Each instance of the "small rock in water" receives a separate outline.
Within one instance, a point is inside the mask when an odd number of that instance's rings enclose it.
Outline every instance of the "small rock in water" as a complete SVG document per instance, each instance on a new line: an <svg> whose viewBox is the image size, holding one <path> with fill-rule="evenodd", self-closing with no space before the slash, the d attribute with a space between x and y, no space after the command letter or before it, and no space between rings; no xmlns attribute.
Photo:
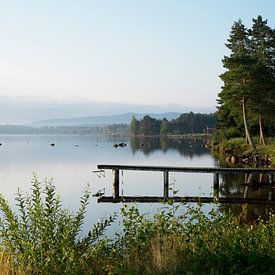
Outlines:
<svg viewBox="0 0 275 275"><path fill-rule="evenodd" d="M55 146L55 144L53 143L51 143L50 146Z"/></svg>
<svg viewBox="0 0 275 275"><path fill-rule="evenodd" d="M122 147L126 147L128 145L125 143L119 143L118 146Z"/></svg>

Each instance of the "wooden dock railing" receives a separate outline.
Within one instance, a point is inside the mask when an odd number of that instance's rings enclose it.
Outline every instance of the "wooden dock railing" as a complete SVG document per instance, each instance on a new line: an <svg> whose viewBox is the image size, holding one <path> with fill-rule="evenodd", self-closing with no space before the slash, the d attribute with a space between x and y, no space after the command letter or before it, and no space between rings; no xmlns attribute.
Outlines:
<svg viewBox="0 0 275 275"><path fill-rule="evenodd" d="M166 201L169 197L169 172L199 173L213 173L213 184L214 196L218 198L219 190L219 174L264 174L268 175L268 182L271 186L273 182L273 176L275 173L275 168L229 168L207 167L182 167L160 166L148 166L126 165L117 165L101 164L96 167L101 170L109 169L113 171L113 195L111 198L107 197L98 199L100 201L110 201L115 202L123 200L119 195L120 184L119 175L120 170L153 171L158 171L163 173L163 195L162 200ZM147 197L147 201L154 201L158 201L160 198ZM125 201L126 197L123 197L124 201ZM192 201L192 197L188 198ZM131 199L128 200L131 201Z"/></svg>

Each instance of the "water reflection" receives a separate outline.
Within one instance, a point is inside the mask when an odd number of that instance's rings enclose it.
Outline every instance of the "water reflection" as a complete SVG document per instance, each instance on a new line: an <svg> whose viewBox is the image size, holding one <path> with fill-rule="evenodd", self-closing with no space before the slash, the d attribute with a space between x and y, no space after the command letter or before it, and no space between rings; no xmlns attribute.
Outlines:
<svg viewBox="0 0 275 275"><path fill-rule="evenodd" d="M199 156L207 154L209 155L209 149L205 148L206 143L207 144L208 140L204 139L190 138L178 138L156 137L131 137L130 142L131 149L133 154L140 151L145 155L149 155L156 151L161 150L164 154L169 150L176 150L181 156L186 157L192 158L195 156Z"/></svg>
<svg viewBox="0 0 275 275"><path fill-rule="evenodd" d="M107 197L112 195L112 175L111 171L106 172L106 177L98 178L92 171L96 169L98 164L124 164L162 166L210 167L219 166L219 162L212 157L210 150L204 147L207 140L190 139L152 138L129 138L123 137L89 136L19 136L7 135L0 138L2 145L0 149L0 170L1 192L9 201L13 201L18 187L24 191L29 191L32 173L36 172L41 179L45 177L53 178L58 192L62 196L65 206L75 209L79 206L79 199L86 183L91 182L92 193L96 193L99 189L105 188ZM128 172L124 171L121 181L121 191L124 195L137 196L161 196L163 192L163 183L162 174L156 173ZM212 174L180 173L170 173L170 184L174 184L178 196L209 196L213 195L213 179ZM261 186L253 185L253 178L250 185L245 185L245 179L243 175L220 176L220 197L251 197L267 199L271 197L275 199L274 190ZM96 198L92 198L91 209L88 213L90 225L94 223L97 219L114 211L119 211L120 205L108 204L97 204ZM252 218L258 215L264 216L266 207L262 205L252 205L247 205L248 217ZM239 213L241 205L220 205L221 212L230 209L235 213ZM159 207L159 204L145 204L138 206L146 212L150 212ZM114 148L112 144L124 142L128 145L123 148ZM55 143L55 146L50 146L50 143Z"/></svg>
<svg viewBox="0 0 275 275"><path fill-rule="evenodd" d="M230 198L239 198L256 199L264 201L275 201L275 189L274 182L270 184L268 176L260 174L259 175L237 174L225 174L221 176L221 181L219 191L221 197ZM275 210L275 204L248 204L221 204L219 207L221 211L230 211L238 216L245 208L246 217L247 221L254 221L260 217L264 219L268 218L268 212Z"/></svg>

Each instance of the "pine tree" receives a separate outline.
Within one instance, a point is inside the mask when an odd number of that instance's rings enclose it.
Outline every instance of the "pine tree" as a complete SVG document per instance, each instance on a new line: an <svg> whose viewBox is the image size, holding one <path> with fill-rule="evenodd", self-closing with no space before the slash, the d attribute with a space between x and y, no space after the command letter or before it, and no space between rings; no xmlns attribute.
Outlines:
<svg viewBox="0 0 275 275"><path fill-rule="evenodd" d="M242 113L244 127L245 129L245 136L252 149L256 149L250 134L247 121L246 106L247 102L251 97L252 89L251 89L253 77L253 68L256 64L256 60L250 56L248 31L240 20L233 24L228 41L227 48L231 50L231 53L229 57L225 56L222 61L224 67L228 70L220 76L224 83L222 90L219 94L220 101L225 103L231 114L238 113Z"/></svg>
<svg viewBox="0 0 275 275"><path fill-rule="evenodd" d="M260 144L266 144L264 136L263 127L263 116L267 119L273 119L275 112L275 78L274 80L275 72L275 42L274 31L267 24L267 20L263 20L261 16L259 16L255 19L252 19L253 23L252 29L248 31L251 37L250 42L250 46L251 54L253 58L257 59L257 65L255 66L253 87L254 91L253 94L257 96L252 102L252 106L253 114L258 116L260 137Z"/></svg>

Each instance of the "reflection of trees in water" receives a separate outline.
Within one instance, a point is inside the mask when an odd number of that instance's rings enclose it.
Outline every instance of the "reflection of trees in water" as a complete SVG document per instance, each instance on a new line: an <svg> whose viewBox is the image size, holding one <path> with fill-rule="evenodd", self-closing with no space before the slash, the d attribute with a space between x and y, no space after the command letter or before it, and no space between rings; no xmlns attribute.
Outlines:
<svg viewBox="0 0 275 275"><path fill-rule="evenodd" d="M266 200L275 199L275 197L272 196L275 190L269 185L268 180L268 176L260 174L221 174L220 190L219 191L221 196L230 198L231 197L253 198Z"/></svg>
<svg viewBox="0 0 275 275"><path fill-rule="evenodd" d="M267 175L253 175L250 178L249 175L235 174L222 174L219 189L219 193L221 197L232 198L240 197L245 198L250 198L266 200L275 200L275 189L271 189L268 183ZM267 206L263 204L220 204L219 209L226 212L230 211L234 214L239 215L245 206L246 217L247 221L253 221L260 217L264 218L264 219L268 217L268 211L275 211L275 206Z"/></svg>
<svg viewBox="0 0 275 275"><path fill-rule="evenodd" d="M189 138L183 139L168 138L152 137L131 137L130 141L130 145L133 153L140 151L147 155L160 150L164 152L164 153L172 149L178 151L180 155L192 158L196 155L200 156L204 154L209 154L209 149L205 148L203 144L206 144L206 140L200 139L193 139Z"/></svg>
<svg viewBox="0 0 275 275"><path fill-rule="evenodd" d="M259 175L254 175L249 178L249 175L237 174L222 174L220 177L219 193L220 197L233 198L253 198L266 200L270 199L275 200L275 189L268 188L267 180L267 176L262 176L261 180ZM202 147L208 141L200 139L183 139L151 137L131 137L130 142L131 149L133 153L140 151L147 155L160 150L164 153L171 149L178 151L180 155L191 158L209 153L209 149ZM231 203L229 204L220 204L219 208L221 212L227 212L229 211L234 214L239 215L245 208L245 219L248 221L254 221L260 217L267 220L268 215L268 211L275 210L275 206L268 207L263 204L235 204ZM218 166L223 167L236 167L238 166L226 163L222 163L217 159L216 161ZM249 180L250 184L244 184ZM263 182L259 184L260 180Z"/></svg>
<svg viewBox="0 0 275 275"><path fill-rule="evenodd" d="M220 204L219 206L219 210L223 213L231 213L234 215L238 216L242 213L244 218L246 222L250 222L258 220L260 218L264 220L268 220L269 216L269 212L273 212L274 214L275 208L269 205L269 206L262 205L258 204L234 204L230 203L232 204Z"/></svg>
<svg viewBox="0 0 275 275"><path fill-rule="evenodd" d="M134 153L138 151L142 151L145 155L149 155L151 153L156 150L159 150L160 146L160 140L159 138L151 137L153 138L145 137L131 137L130 141L130 145L133 153Z"/></svg>

